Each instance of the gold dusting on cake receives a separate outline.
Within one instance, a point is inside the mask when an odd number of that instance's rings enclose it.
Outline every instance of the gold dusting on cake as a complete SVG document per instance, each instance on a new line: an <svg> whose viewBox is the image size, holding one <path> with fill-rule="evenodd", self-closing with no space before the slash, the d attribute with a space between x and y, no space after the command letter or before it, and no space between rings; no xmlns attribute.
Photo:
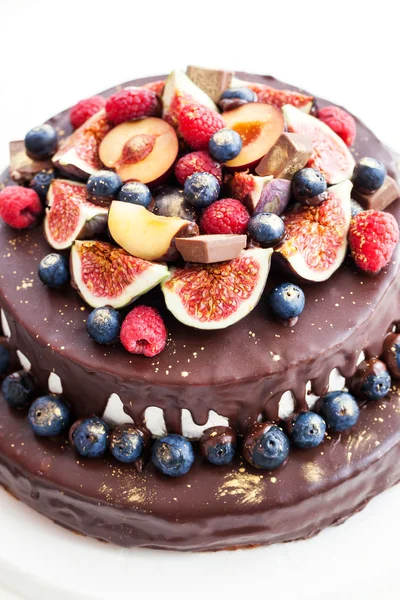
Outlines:
<svg viewBox="0 0 400 600"><path fill-rule="evenodd" d="M310 461L303 464L302 469L302 473L305 479L310 483L315 483L321 481L324 475L323 469L318 465Z"/></svg>
<svg viewBox="0 0 400 600"><path fill-rule="evenodd" d="M263 479L263 475L258 475L249 473L244 469L238 469L240 470L227 474L224 479L224 483L219 488L217 494L217 499L220 499L229 496L235 497L239 504L248 505L255 505L261 503L264 498L264 491L263 486L260 485Z"/></svg>

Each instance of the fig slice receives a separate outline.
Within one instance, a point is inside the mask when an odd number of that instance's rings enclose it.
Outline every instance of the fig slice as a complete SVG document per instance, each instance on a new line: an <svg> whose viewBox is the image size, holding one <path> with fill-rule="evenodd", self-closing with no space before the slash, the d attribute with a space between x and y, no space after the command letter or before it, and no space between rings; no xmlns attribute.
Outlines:
<svg viewBox="0 0 400 600"><path fill-rule="evenodd" d="M99 157L99 149L100 143L106 135L112 129L112 124L107 120L105 111L103 108L89 119L68 138L52 159L54 166L64 173L80 179L86 180L92 174L96 171L102 169L103 165Z"/></svg>
<svg viewBox="0 0 400 600"><path fill-rule="evenodd" d="M325 281L339 268L345 258L347 247L347 237L351 218L350 199L352 183L348 180L327 189L327 198L320 206L306 207L299 204L289 213L284 216L287 237L281 245L275 248L277 255L283 257L292 271L301 279L316 282Z"/></svg>
<svg viewBox="0 0 400 600"><path fill-rule="evenodd" d="M199 87L181 70L175 70L170 73L166 80L162 98L163 104L163 119L175 128L177 128L179 115L183 107L187 104L193 102L197 102L205 106L211 110L218 111L217 107L211 98Z"/></svg>
<svg viewBox="0 0 400 600"><path fill-rule="evenodd" d="M247 87L254 91L257 94L258 102L272 105L278 108L282 108L286 104L290 104L298 108L305 113L310 113L311 110L314 104L314 97L312 96L291 90L281 90L264 84L241 80L234 77L231 82L230 87Z"/></svg>
<svg viewBox="0 0 400 600"><path fill-rule="evenodd" d="M298 133L302 134L310 138L313 144L313 153L307 165L321 172L325 177L328 184L336 184L351 178L355 165L355 161L350 151L342 139L327 125L316 117L306 114L293 106L289 105L283 106L282 110L285 120L289 132Z"/></svg>
<svg viewBox="0 0 400 600"><path fill-rule="evenodd" d="M72 248L71 255L71 284L91 307L111 306L115 308L119 308L127 305L156 286L168 276L168 270L165 265L154 263L131 256L125 250L116 247L107 242L95 241L76 241Z"/></svg>
<svg viewBox="0 0 400 600"><path fill-rule="evenodd" d="M55 249L61 250L69 248L76 239L89 239L106 230L108 209L89 201L85 184L55 178L51 183L47 196L47 205L44 223L44 233L49 244Z"/></svg>
<svg viewBox="0 0 400 600"><path fill-rule="evenodd" d="M248 250L243 250L237 258L223 263L203 264L188 263L184 268L170 268L170 276L162 284L162 289L167 307L179 322L194 328L208 330L217 329L222 329L232 325L248 315L256 306L264 289L270 269L272 250L268 249L255 248Z"/></svg>

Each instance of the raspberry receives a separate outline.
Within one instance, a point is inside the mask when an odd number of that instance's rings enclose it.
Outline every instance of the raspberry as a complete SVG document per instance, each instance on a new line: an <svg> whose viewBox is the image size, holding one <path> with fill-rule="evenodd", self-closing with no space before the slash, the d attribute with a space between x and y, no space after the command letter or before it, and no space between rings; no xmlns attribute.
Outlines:
<svg viewBox="0 0 400 600"><path fill-rule="evenodd" d="M389 213L379 211L369 210L360 213L354 216L351 222L349 234L349 242L352 256L356 264L361 270L373 273L378 273L391 259L394 250L399 238L399 227L394 217Z"/></svg>
<svg viewBox="0 0 400 600"><path fill-rule="evenodd" d="M210 139L213 134L226 126L224 121L218 113L198 103L193 102L186 105L182 108L178 117L178 125L179 131L186 143L196 150L206 150Z"/></svg>
<svg viewBox="0 0 400 600"><path fill-rule="evenodd" d="M354 118L344 110L336 106L328 106L319 110L317 114L318 118L330 127L335 133L341 137L348 147L352 145L356 136L356 124Z"/></svg>
<svg viewBox="0 0 400 600"><path fill-rule="evenodd" d="M36 191L32 189L16 186L6 186L0 193L0 216L6 224L15 229L23 229L33 227L38 221L38 219L42 212L42 204Z"/></svg>
<svg viewBox="0 0 400 600"><path fill-rule="evenodd" d="M100 96L95 96L80 101L74 106L70 109L70 121L74 129L78 128L82 125L92 116L103 108L104 108L106 102L105 99Z"/></svg>
<svg viewBox="0 0 400 600"><path fill-rule="evenodd" d="M227 198L215 202L204 210L200 222L201 231L205 234L242 234L246 233L250 216L247 210L242 203L235 199Z"/></svg>
<svg viewBox="0 0 400 600"><path fill-rule="evenodd" d="M106 113L109 120L116 125L127 121L150 116L157 116L160 112L160 104L159 99L155 92L151 90L143 88L126 88L117 92L108 98L106 105Z"/></svg>
<svg viewBox="0 0 400 600"><path fill-rule="evenodd" d="M148 357L152 357L158 354L165 348L167 339L167 332L162 318L158 311L151 307L142 305L136 307L129 312L122 324L120 334L120 338L123 345L128 351L134 354L142 354Z"/></svg>
<svg viewBox="0 0 400 600"><path fill-rule="evenodd" d="M213 160L207 152L203 151L199 151L197 152L193 152L185 155L175 164L175 175L179 184L184 185L187 178L194 173L199 172L206 172L215 176L220 184L222 181L222 171L219 163Z"/></svg>
<svg viewBox="0 0 400 600"><path fill-rule="evenodd" d="M152 91L158 95L158 96L162 96L164 90L165 84L165 80L157 80L146 84L142 86L144 88Z"/></svg>
<svg viewBox="0 0 400 600"><path fill-rule="evenodd" d="M238 172L235 173L231 183L231 190L233 197L243 202L243 201L255 191L256 187L256 177L252 175L247 172Z"/></svg>

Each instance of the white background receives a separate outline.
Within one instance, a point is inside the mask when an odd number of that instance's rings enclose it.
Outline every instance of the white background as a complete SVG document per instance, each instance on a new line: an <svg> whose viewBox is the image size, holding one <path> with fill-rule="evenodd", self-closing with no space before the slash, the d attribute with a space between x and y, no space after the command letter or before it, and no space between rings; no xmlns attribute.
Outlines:
<svg viewBox="0 0 400 600"><path fill-rule="evenodd" d="M379 137L400 151L399 66L400 45L397 15L393 13L394 1L367 2L307 1L195 0L180 2L169 0L94 1L0 0L0 165L7 164L9 139L22 139L28 129L70 105L107 87L142 75L163 73L190 63L274 75L347 107L368 123ZM37 573L63 588L84 590L89 599L91 577L95 580L90 598L103 598L102 586L109 599L123 597L124 584L129 585L125 597L162 595L163 599L200 598L206 594L211 600L225 595L285 598L350 598L390 600L399 597L398 546L400 528L397 510L400 497L398 488L375 500L370 507L345 525L308 542L255 551L195 556L142 552L128 553L78 538L56 528L0 493L0 576L3 558L26 574L26 597L44 600L62 597L34 591L27 574ZM22 575L17 575L14 583L21 592ZM0 590L0 600L16 600ZM56 560L51 570L46 568L46 561ZM112 562L109 573L104 568Z"/></svg>

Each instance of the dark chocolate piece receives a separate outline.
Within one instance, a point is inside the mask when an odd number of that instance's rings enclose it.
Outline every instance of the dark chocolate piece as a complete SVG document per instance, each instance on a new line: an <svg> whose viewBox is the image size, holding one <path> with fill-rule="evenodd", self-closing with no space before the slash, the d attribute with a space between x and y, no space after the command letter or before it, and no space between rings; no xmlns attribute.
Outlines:
<svg viewBox="0 0 400 600"><path fill-rule="evenodd" d="M13 180L18 183L30 183L34 176L42 170L53 170L53 165L51 160L47 160L37 161L30 158L26 153L24 141L14 141L9 143L10 153L10 175Z"/></svg>
<svg viewBox="0 0 400 600"><path fill-rule="evenodd" d="M202 68L191 65L188 65L186 73L191 80L207 94L208 94L215 103L217 103L222 92L229 87L234 73L226 71Z"/></svg>
<svg viewBox="0 0 400 600"><path fill-rule="evenodd" d="M354 188L352 191L352 198L359 202L364 209L368 210L370 209L380 211L385 210L395 200L400 197L400 190L395 180L391 176L387 176L382 186L372 194L366 194L361 192Z"/></svg>
<svg viewBox="0 0 400 600"><path fill-rule="evenodd" d="M176 247L184 259L186 261L206 264L231 260L239 256L241 251L246 248L247 240L247 235L240 235L221 234L217 235L199 235L194 237L182 238L175 238Z"/></svg>
<svg viewBox="0 0 400 600"><path fill-rule="evenodd" d="M312 154L313 149L312 140L301 134L283 132L276 143L262 159L256 169L256 173L261 176L272 175L276 178L287 179L291 179L295 173L306 165Z"/></svg>

